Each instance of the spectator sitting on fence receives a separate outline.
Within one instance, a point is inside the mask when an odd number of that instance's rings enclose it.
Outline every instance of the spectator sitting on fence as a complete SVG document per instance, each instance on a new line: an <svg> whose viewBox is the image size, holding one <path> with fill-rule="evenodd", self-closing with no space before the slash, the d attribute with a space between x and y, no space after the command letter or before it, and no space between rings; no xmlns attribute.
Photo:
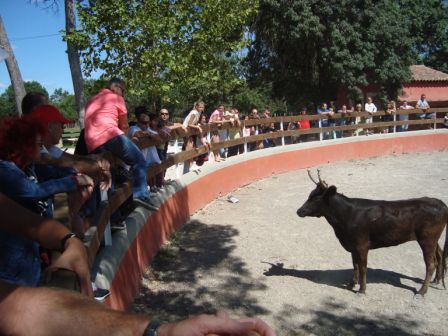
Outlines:
<svg viewBox="0 0 448 336"><path fill-rule="evenodd" d="M387 105L385 111L385 115L380 119L384 122L390 122L394 120L394 117L396 113L396 104L394 100L390 100ZM382 133L386 133L393 132L393 126L387 126L382 129Z"/></svg>
<svg viewBox="0 0 448 336"><path fill-rule="evenodd" d="M351 124L353 125L357 125L361 122L361 118L360 116L356 116L351 118ZM364 112L362 110L362 104L358 103L359 104L356 104L353 112L358 113ZM353 136L358 136L363 130L362 128L358 128L353 131Z"/></svg>
<svg viewBox="0 0 448 336"><path fill-rule="evenodd" d="M221 103L212 113L210 116L209 120L209 124L213 124L217 127L221 126L224 119L225 106ZM223 135L227 130L218 129L211 131L211 143L219 143L220 141L224 141L226 140L222 140ZM221 150L214 150L213 153L215 162L219 162L224 160L223 154L223 150L219 149Z"/></svg>
<svg viewBox="0 0 448 336"><path fill-rule="evenodd" d="M312 128L311 127L310 120L308 119L302 119L297 122L297 128L301 130L304 130ZM304 142L309 141L311 134L302 134L297 138L299 138L299 142ZM300 112L301 117L302 116L306 116L307 114L307 108L305 107L303 107Z"/></svg>
<svg viewBox="0 0 448 336"><path fill-rule="evenodd" d="M414 107L408 104L407 100L403 100L401 107L400 105L400 110L407 110L414 109ZM408 124L398 125L398 131L400 132L407 131L409 127L409 125ZM400 114L399 117L399 121L408 121L409 119L409 115L407 114Z"/></svg>
<svg viewBox="0 0 448 336"><path fill-rule="evenodd" d="M128 135L137 145L143 139L150 139L154 144L144 148L140 148L146 160L147 164L147 168L152 166L161 164L161 160L158 154L155 144L158 143L164 143L167 138L160 135L157 130L157 125L159 121L157 114L152 114L140 113L137 118L137 125L130 127ZM150 186L152 191L157 192L156 182L154 178L150 178L148 182Z"/></svg>
<svg viewBox="0 0 448 336"><path fill-rule="evenodd" d="M208 143L208 133L206 129L206 125L208 125L208 121L207 116L205 113L201 114L200 119L198 125L203 126L201 135L197 138L196 142L196 146L201 144L204 143ZM201 166L206 162L209 160L209 152L205 152L195 158L195 162L197 166Z"/></svg>
<svg viewBox="0 0 448 336"><path fill-rule="evenodd" d="M322 106L318 108L317 111L318 114L323 116L330 117L330 118L334 115L334 111L332 111L328 108L326 103L322 103L321 105ZM330 126L328 118L323 118L325 119L320 119L319 123L320 127L326 127ZM323 138L325 139L329 139L330 137L330 132L326 131L324 132L323 133Z"/></svg>
<svg viewBox="0 0 448 336"><path fill-rule="evenodd" d="M171 134L177 135L177 130L183 128L182 124L178 123L174 123L169 120L170 116L169 110L166 108L162 108L159 113L159 120L158 129L159 133L163 133L169 138ZM156 145L156 146L159 157L162 163L167 159L168 148L169 144L169 139L163 143ZM161 178L156 179L159 180L164 181L165 179L166 170L165 170L159 174L161 174ZM163 185L157 185L160 189Z"/></svg>
<svg viewBox="0 0 448 336"><path fill-rule="evenodd" d="M262 145L262 141L258 140L257 141L248 143L248 149L249 151L253 151L259 149ZM260 119L257 108L253 107L255 108L252 108L250 113L248 117L251 120L255 120ZM259 133L258 129L259 125L254 125L250 127L250 134L251 136L258 135Z"/></svg>
<svg viewBox="0 0 448 336"><path fill-rule="evenodd" d="M373 97L367 97L367 101L364 108L365 112L368 112L370 116L365 118L365 123L368 124L373 122L373 113L374 115L377 111L377 108L375 104L373 103L372 98ZM365 131L365 135L369 135L374 133L373 130L367 129L366 127Z"/></svg>
<svg viewBox="0 0 448 336"><path fill-rule="evenodd" d="M86 175L73 173L67 177L67 170L54 169L50 166L42 167L48 169L45 175L54 177L41 183L36 176L34 169L34 161L39 157L43 134L45 134L45 128L30 117L26 116L22 118L16 118L4 119L0 128L0 192L6 195L34 213L46 217L52 217L52 209L48 201L54 194L79 190L84 200L91 196L93 180ZM40 278L41 266L39 248L37 244L24 238L2 232L0 236L0 278L13 283L30 286L37 286Z"/></svg>
<svg viewBox="0 0 448 336"><path fill-rule="evenodd" d="M239 110L235 107L233 107L230 111L229 115L227 116L229 121L231 122L232 126L229 130L229 139L231 140L240 139L243 135L242 133L241 122L239 118ZM244 153L244 144L239 144L241 145L232 146L228 148L228 152L227 157L229 157Z"/></svg>
<svg viewBox="0 0 448 336"><path fill-rule="evenodd" d="M202 114L205 108L205 102L199 101L194 104L193 109L189 113L183 122L183 126L188 132L195 131L198 133L196 134L192 134L185 138L184 139L183 150L189 151L196 148L196 144L197 140L199 134L201 141L204 146L208 146L208 144L202 136L203 131L199 124L201 114ZM184 162L183 175L189 172L192 164L194 160L186 160Z"/></svg>
<svg viewBox="0 0 448 336"><path fill-rule="evenodd" d="M346 104L343 104L339 110L336 112L342 117L338 119L337 124L339 126L345 126L349 124L350 117L349 119L348 117L351 111L348 109ZM338 134L340 138L344 137L344 131L338 131Z"/></svg>
<svg viewBox="0 0 448 336"><path fill-rule="evenodd" d="M140 149L126 136L128 132L127 109L123 98L126 90L125 83L122 79L112 77L107 88L101 90L97 95L90 99L86 105L85 114L85 140L89 153L95 153L110 152L129 166L133 177L133 187L132 187L134 202L137 205L141 205L152 210L158 209L150 202L150 194L147 183L146 161Z"/></svg>
<svg viewBox="0 0 448 336"><path fill-rule="evenodd" d="M423 120L426 119L435 119L436 117L435 113L431 113L427 111L431 108L427 100L426 99L426 95L422 94L420 99L418 100L415 108L417 109L421 109L423 113L419 115L419 118ZM427 123L426 128L431 130L432 126L432 125ZM425 127L426 126L422 127L425 128Z"/></svg>
<svg viewBox="0 0 448 336"><path fill-rule="evenodd" d="M276 129L274 123L270 123L262 125L262 129L263 133L269 133L276 132ZM274 139L270 138L265 138L263 141L263 146L264 148L275 147L276 145ZM265 108L261 117L263 119L269 119L271 118L271 114L269 109Z"/></svg>

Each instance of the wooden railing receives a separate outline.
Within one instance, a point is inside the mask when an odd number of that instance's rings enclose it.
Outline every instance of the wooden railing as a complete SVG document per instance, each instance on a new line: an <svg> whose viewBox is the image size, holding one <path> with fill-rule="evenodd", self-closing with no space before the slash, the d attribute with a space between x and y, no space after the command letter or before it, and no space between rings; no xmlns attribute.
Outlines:
<svg viewBox="0 0 448 336"><path fill-rule="evenodd" d="M432 119L398 120L385 122L379 121L367 124L362 122L354 125L349 125L321 127L312 127L309 129L303 129L287 130L288 124L297 122L306 119L316 123L323 119L332 120L336 121L342 119L353 118L360 117L361 121L373 116L376 117L387 115L385 111L379 111L372 115L365 112L354 112L343 115L336 113L330 118L326 116L316 115L281 116L277 117L258 119L252 119L241 121L241 127L249 127L253 126L257 128L273 123L278 125L279 129L273 132L265 133L261 133L247 137L242 137L238 139L231 139L221 142L210 144L210 149L204 146L188 151L181 151L170 156L160 165L154 166L148 169L148 178L173 166L195 158L200 155L208 152L239 145L246 145L249 143L262 141L265 139L282 139L281 144L285 144L284 138L287 137L309 134L321 135L326 132L332 132L355 131L361 129L381 129L387 127L393 127L396 133L397 127L402 125L419 126L431 125L434 128L439 127L443 127L444 118L439 115L443 113L448 113L448 108L431 108L428 113L437 113L438 118ZM225 121L219 126L212 124L201 126L204 132L210 133L215 130L235 128L230 121ZM415 116L423 113L420 109L414 109L412 110L397 110L393 117L397 120L399 115L404 115ZM175 135L170 138L173 141L191 134L200 134L196 131L177 131ZM139 147L144 148L154 144L152 141L143 139L139 141ZM318 139L323 140L322 135Z"/></svg>
<svg viewBox="0 0 448 336"><path fill-rule="evenodd" d="M208 132L208 137L213 130L247 127L253 127L257 128L273 123L278 125L278 130L271 132L252 135L210 144L210 147L203 146L187 151L180 151L171 155L159 165L150 167L148 171L148 178L169 168L208 152L243 144L246 152L248 143L263 141L265 139L281 139L281 145L285 145L284 138L312 134L318 135L317 139L323 140L322 134L326 132L333 132L354 131L360 129L381 129L387 127L393 127L394 131L401 125L424 126L430 124L434 128L442 128L444 121L442 114L448 113L448 108L431 108L428 113L437 113L437 118L428 120L414 119L398 121L398 115L405 115L414 116L422 113L420 109L408 110L398 110L394 115L394 121L366 123L360 123L353 125L348 125L321 127L312 127L308 129L300 129L290 130L286 129L289 123L295 123L301 120L307 119L317 124L321 119L336 120L343 118L355 118L359 116L362 120L373 116L366 112L352 113L344 115L336 113L330 118L326 116L316 115L282 116L270 118L243 120L239 127L229 121L224 121L220 125L210 124L201 126L204 133ZM91 220L91 225L86 234L86 247L88 251L90 264L93 264L101 243L105 236L110 235L110 231L106 230L111 214L117 210L132 194L132 182L128 181L117 188L109 198L102 201L95 215ZM198 130L188 131L179 127L169 139L175 142L180 139L194 134L199 135ZM141 149L155 144L148 138L141 138L138 144ZM387 113L383 111L378 111L373 117L383 116Z"/></svg>

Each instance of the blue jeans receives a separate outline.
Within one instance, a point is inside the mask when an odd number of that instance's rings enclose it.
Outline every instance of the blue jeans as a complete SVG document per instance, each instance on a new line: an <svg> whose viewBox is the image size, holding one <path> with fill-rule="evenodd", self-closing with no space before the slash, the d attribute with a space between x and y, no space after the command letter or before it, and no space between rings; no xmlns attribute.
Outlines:
<svg viewBox="0 0 448 336"><path fill-rule="evenodd" d="M147 163L140 149L130 140L124 135L118 135L97 148L92 152L99 153L109 151L115 156L119 158L131 167L131 171L133 175L133 198L149 199L150 195L147 182Z"/></svg>

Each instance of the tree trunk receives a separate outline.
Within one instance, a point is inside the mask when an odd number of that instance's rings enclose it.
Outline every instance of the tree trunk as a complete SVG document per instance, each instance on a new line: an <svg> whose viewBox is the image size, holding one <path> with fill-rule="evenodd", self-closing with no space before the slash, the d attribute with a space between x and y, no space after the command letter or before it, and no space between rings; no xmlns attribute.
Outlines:
<svg viewBox="0 0 448 336"><path fill-rule="evenodd" d="M25 86L15 57L9 42L3 23L1 16L0 17L0 46L7 52L8 56L5 60L7 68L13 88L15 95L16 104L18 115L21 116L22 114L21 104L22 100L26 93Z"/></svg>
<svg viewBox="0 0 448 336"><path fill-rule="evenodd" d="M74 91L75 97L76 110L78 111L78 116L81 127L85 126L84 125L84 106L85 102L84 93L84 86L82 74L78 49L74 46L72 42L67 41L67 49L68 59L70 67ZM76 28L75 3L75 0L65 0L66 35L70 35Z"/></svg>

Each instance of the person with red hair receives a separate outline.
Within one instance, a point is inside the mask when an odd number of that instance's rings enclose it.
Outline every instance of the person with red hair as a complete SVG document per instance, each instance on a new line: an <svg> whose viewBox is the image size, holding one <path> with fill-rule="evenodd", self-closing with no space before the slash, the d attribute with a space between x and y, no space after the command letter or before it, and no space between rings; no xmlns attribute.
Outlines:
<svg viewBox="0 0 448 336"><path fill-rule="evenodd" d="M39 183L34 170L34 161L39 158L42 142L42 138L45 134L45 129L31 117L26 116L22 118L7 118L0 121L0 191L26 208L41 216L51 217L51 210L46 201L55 193L69 192L78 189L82 190L83 197L88 198L92 190L93 182L91 178L82 174L73 174L67 175L68 171L60 172L49 167L48 175L56 178ZM25 238L0 231L0 279L17 284L32 286L37 286L39 281L41 268L38 244Z"/></svg>

